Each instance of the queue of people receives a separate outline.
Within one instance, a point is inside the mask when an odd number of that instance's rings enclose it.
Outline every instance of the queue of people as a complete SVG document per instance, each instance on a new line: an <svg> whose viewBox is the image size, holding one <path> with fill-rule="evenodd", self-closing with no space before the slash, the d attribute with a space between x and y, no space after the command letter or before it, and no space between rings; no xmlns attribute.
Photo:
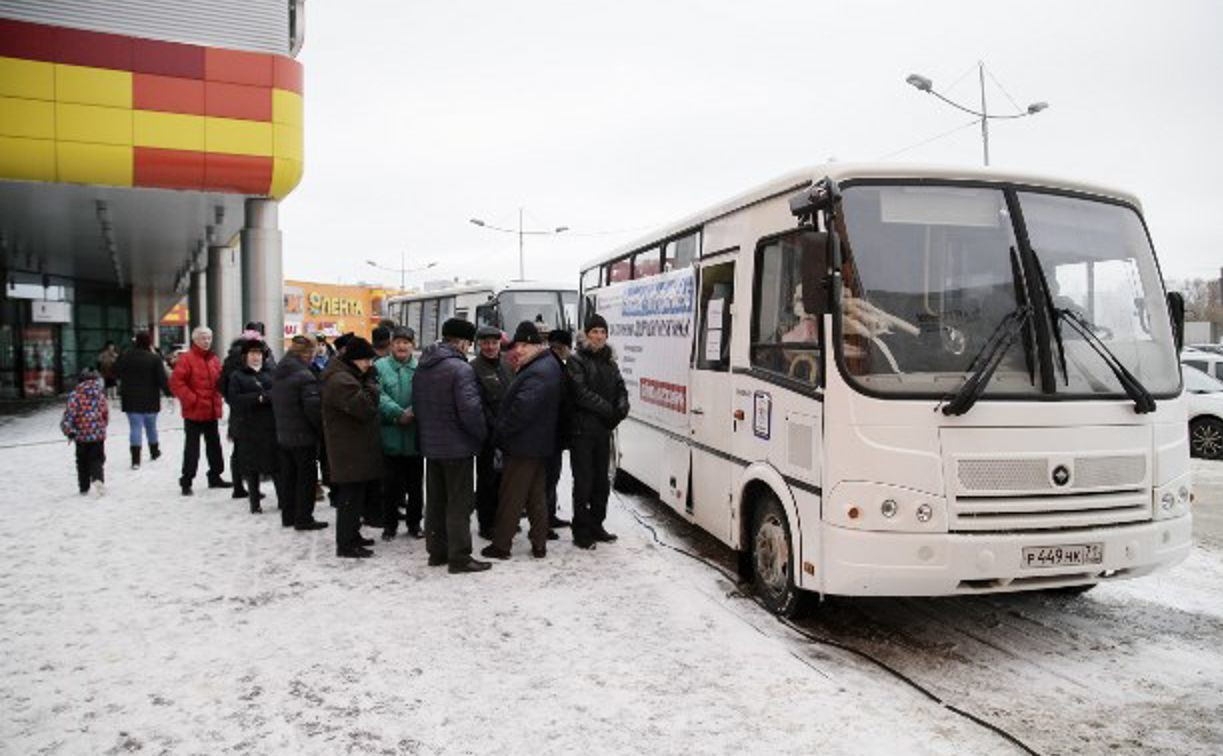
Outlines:
<svg viewBox="0 0 1223 756"><path fill-rule="evenodd" d="M604 528L609 487L607 475L611 433L629 412L628 393L607 343L607 323L593 314L577 352L568 331L541 332L530 320L519 324L506 344L501 330L453 318L443 323L441 339L417 354L416 334L409 328L379 325L371 342L347 333L333 344L297 335L278 364L265 342L261 324L250 322L222 361L212 350L212 332L203 326L193 331L191 348L178 359L169 380L145 333L112 366L129 425L133 469L139 466L145 438L153 460L161 456L156 424L161 395L173 395L180 402L186 436L179 483L181 495L191 497L203 440L209 488L233 488L234 498L248 499L251 514L263 513L261 482L271 480L283 527L308 532L329 526L313 516L321 495L320 474L335 508L336 556L357 559L373 556L374 539L363 536L362 526L379 528L384 542L398 538L401 520L408 538L423 539L429 565L460 573L485 571L492 562L474 558L470 518L476 512L478 534L489 542L479 554L490 559L510 559L512 543L525 513L532 556L546 558L548 540L559 540L558 528L572 527L573 544L586 550L617 539ZM76 442L81 492L101 483L107 406L104 379L94 372L73 392L63 423L64 433ZM573 473L572 524L558 517L556 489L566 448ZM226 480L219 428L224 403L229 405L230 481Z"/></svg>

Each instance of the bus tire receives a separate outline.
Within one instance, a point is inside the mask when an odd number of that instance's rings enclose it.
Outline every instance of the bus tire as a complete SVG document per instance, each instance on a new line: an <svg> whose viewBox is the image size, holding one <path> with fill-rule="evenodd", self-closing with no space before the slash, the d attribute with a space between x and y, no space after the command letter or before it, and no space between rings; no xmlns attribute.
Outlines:
<svg viewBox="0 0 1223 756"><path fill-rule="evenodd" d="M1206 459L1220 459L1223 455L1223 421L1213 417L1200 417L1189 423L1190 454L1194 457Z"/></svg>
<svg viewBox="0 0 1223 756"><path fill-rule="evenodd" d="M790 526L781 504L771 493L761 499L756 509L751 532L751 562L754 593L768 610L782 617L793 618L800 616L807 607L809 596L796 586L794 569L795 563Z"/></svg>

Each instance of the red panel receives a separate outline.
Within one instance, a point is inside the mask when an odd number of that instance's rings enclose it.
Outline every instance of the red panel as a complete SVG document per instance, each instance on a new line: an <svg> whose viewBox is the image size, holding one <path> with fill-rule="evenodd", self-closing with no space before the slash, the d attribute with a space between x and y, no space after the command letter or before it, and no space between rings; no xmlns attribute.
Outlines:
<svg viewBox="0 0 1223 756"><path fill-rule="evenodd" d="M206 158L203 152L136 147L134 151L134 184L138 186L177 189L203 190L205 184Z"/></svg>
<svg viewBox="0 0 1223 756"><path fill-rule="evenodd" d="M136 38L133 45L133 71L152 74L190 79L203 79L205 75L205 48L194 45L149 40Z"/></svg>
<svg viewBox="0 0 1223 756"><path fill-rule="evenodd" d="M205 115L205 81L135 73L133 77L133 109L200 115Z"/></svg>
<svg viewBox="0 0 1223 756"><path fill-rule="evenodd" d="M299 94L303 93L303 66L293 59L277 55L274 59L274 87L295 92Z"/></svg>
<svg viewBox="0 0 1223 756"><path fill-rule="evenodd" d="M259 53L242 52L217 48L205 48L206 80L258 86L271 87L273 79L273 56Z"/></svg>
<svg viewBox="0 0 1223 756"><path fill-rule="evenodd" d="M60 27L56 31L56 57L58 62L76 65L130 71L132 66L132 52L134 39L130 37Z"/></svg>
<svg viewBox="0 0 1223 756"><path fill-rule="evenodd" d="M206 114L210 116L263 121L271 121L273 116L272 93L271 88L250 86L209 81L206 85Z"/></svg>
<svg viewBox="0 0 1223 756"><path fill-rule="evenodd" d="M55 61L55 27L16 21L0 18L0 56L51 62Z"/></svg>
<svg viewBox="0 0 1223 756"><path fill-rule="evenodd" d="M267 195L270 190L273 168L273 161L272 157L247 156L207 153L206 158L205 189L252 195Z"/></svg>

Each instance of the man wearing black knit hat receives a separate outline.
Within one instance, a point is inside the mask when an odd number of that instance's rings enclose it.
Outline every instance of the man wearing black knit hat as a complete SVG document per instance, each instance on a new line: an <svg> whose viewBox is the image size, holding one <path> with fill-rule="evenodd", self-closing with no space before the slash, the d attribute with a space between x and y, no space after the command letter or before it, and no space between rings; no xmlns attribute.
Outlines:
<svg viewBox="0 0 1223 756"><path fill-rule="evenodd" d="M587 549L593 548L596 542L613 542L617 537L605 530L604 523L610 487L608 478L611 432L628 415L629 402L625 385L610 348L607 344L608 330L606 319L595 313L586 323L586 341L566 364L574 410L570 423L570 461L573 480L572 498L573 504L572 532L575 545Z"/></svg>
<svg viewBox="0 0 1223 756"><path fill-rule="evenodd" d="M482 571L491 567L489 563L473 559L470 522L473 506L474 458L479 452L487 434L487 426L477 378L466 358L466 352L477 334L473 323L453 317L443 324L441 341L427 347L422 354L413 383L414 404L420 448L426 460L426 505L425 518L426 546L431 567L446 564L451 574Z"/></svg>
<svg viewBox="0 0 1223 756"><path fill-rule="evenodd" d="M382 453L379 423L379 388L372 364L375 354L369 342L359 337L350 337L342 356L330 364L324 374L322 397L322 412L331 481L336 500L337 512L336 540L337 556L353 558L369 557L374 553L367 548L374 540L361 537L360 516L370 497L376 497L382 472Z"/></svg>

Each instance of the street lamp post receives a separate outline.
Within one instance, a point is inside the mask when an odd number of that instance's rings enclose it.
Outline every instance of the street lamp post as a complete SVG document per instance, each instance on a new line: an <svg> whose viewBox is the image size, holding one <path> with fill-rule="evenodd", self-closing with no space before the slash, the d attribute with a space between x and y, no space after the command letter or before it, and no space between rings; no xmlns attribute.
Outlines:
<svg viewBox="0 0 1223 756"><path fill-rule="evenodd" d="M990 166L988 122L992 119L1013 119L1031 116L1048 108L1048 103L1041 101L1030 104L1024 112L1009 114L992 114L988 113L985 85L985 70L983 61L978 61L978 67L980 94L980 111L962 105L934 90L932 80L919 74L910 74L906 79L907 83L919 90L925 92L962 111L972 114L980 119L983 147L984 166Z"/></svg>
<svg viewBox="0 0 1223 756"><path fill-rule="evenodd" d="M437 265L437 262L430 262L423 266L412 268L406 267L405 260L405 252L401 250L401 265L397 268L381 265L371 259L367 259L366 262L369 266L382 270L400 273L400 285L399 289L402 293L406 288L406 274L410 272L417 272L433 268Z"/></svg>
<svg viewBox="0 0 1223 756"><path fill-rule="evenodd" d="M530 230L524 229L523 220L523 207L518 209L518 225L517 229L504 228L491 225L478 218L471 218L470 223L477 226L491 230L506 233L514 233L518 235L519 258L519 281L525 281L524 235L555 235L569 230L567 226L558 226L551 230Z"/></svg>

